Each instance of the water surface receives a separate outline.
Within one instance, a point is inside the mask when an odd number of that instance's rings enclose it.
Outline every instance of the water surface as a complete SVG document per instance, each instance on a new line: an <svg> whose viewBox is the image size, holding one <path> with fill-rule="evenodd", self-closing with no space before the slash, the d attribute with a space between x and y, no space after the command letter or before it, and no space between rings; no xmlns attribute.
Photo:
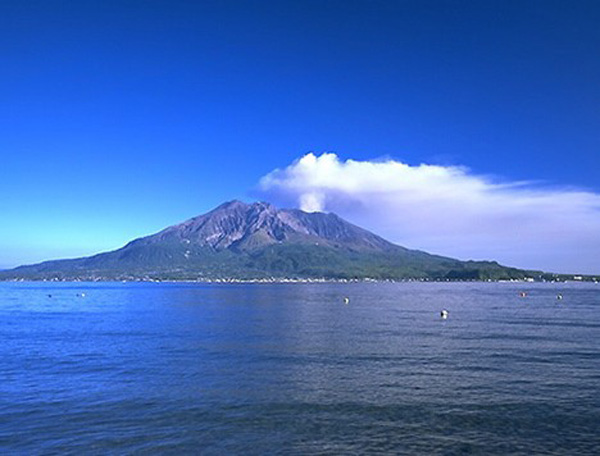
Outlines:
<svg viewBox="0 0 600 456"><path fill-rule="evenodd" d="M352 454L577 454L600 454L600 284L401 283L397 284L161 284L5 283L0 288L0 450L6 454ZM450 311L447 321L439 318L442 307Z"/></svg>

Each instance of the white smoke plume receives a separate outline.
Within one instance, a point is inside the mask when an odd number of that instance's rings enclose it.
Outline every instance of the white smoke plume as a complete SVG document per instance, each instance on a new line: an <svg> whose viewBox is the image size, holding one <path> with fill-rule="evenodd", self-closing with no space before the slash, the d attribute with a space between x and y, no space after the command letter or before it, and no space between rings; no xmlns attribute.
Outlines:
<svg viewBox="0 0 600 456"><path fill-rule="evenodd" d="M309 153L283 169L277 169L264 176L259 183L260 191L271 200L280 204L297 206L304 210L333 212L398 244L465 259L494 259L509 265L558 272L600 273L600 195L582 190L541 188L525 182L498 182L491 178L475 174L465 167L429 165L412 166L395 160L375 161L340 160L336 154L326 153L319 156Z"/></svg>

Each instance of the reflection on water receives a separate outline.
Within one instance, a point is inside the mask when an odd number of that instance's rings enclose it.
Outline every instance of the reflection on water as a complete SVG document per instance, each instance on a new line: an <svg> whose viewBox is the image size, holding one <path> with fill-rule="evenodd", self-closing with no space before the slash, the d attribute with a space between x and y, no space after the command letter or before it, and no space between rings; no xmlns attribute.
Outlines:
<svg viewBox="0 0 600 456"><path fill-rule="evenodd" d="M169 284L22 284L0 284L0 447L7 452L195 453L306 454L400 453L445 454L468 453L491 454L598 454L600 450L600 319L600 285L588 284L247 284L225 285ZM439 318L442 308L451 311L447 320ZM525 288L529 296L518 297Z"/></svg>

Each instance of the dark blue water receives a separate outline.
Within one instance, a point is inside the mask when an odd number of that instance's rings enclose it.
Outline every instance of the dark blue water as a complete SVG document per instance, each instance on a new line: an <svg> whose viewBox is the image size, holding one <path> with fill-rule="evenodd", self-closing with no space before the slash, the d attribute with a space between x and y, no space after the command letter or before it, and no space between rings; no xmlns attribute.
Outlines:
<svg viewBox="0 0 600 456"><path fill-rule="evenodd" d="M481 454L600 454L600 284L298 284L192 285L164 284L23 284L0 284L0 451L4 454ZM447 321L438 316L443 307L451 311ZM520 290L529 291L527 299L517 296Z"/></svg>

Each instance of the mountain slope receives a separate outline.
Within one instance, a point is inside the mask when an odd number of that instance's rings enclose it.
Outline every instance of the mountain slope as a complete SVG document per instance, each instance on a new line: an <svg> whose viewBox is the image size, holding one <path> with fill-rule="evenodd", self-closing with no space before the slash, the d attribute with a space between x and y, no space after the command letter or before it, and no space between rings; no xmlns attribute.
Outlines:
<svg viewBox="0 0 600 456"><path fill-rule="evenodd" d="M328 246L343 245L349 248L368 250L384 250L397 247L387 241L365 230L343 220L334 214L316 213L308 213L298 210L279 210L267 203L246 204L239 201L232 201L223 204L210 212L164 230L156 234L134 241L137 244L152 245L168 242L181 242L211 248L215 250L231 249L238 251L251 251L263 246L281 243L303 243L320 242Z"/></svg>
<svg viewBox="0 0 600 456"><path fill-rule="evenodd" d="M118 250L78 259L50 261L0 272L0 279L114 280L137 279L181 279L198 280L229 278L245 279L276 278L362 278L391 279L417 278L422 279L499 279L522 278L529 274L525 271L501 266L494 262L465 262L398 246L333 214L309 213L298 210L278 209L267 203L246 204L239 201L230 201L205 214L167 228L155 234L134 240Z"/></svg>

